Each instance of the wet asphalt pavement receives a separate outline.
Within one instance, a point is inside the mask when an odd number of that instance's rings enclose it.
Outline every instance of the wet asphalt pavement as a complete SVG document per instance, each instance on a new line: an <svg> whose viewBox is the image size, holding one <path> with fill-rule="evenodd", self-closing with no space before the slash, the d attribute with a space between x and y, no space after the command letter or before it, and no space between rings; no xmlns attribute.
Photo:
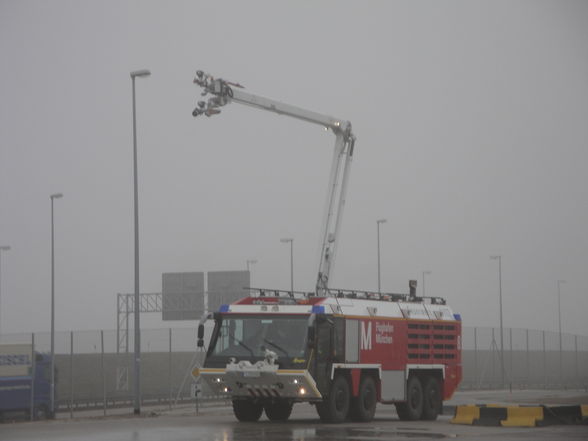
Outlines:
<svg viewBox="0 0 588 441"><path fill-rule="evenodd" d="M135 417L124 410L117 415L101 416L100 412L94 411L69 419L62 415L56 420L50 421L6 423L0 425L0 441L71 441L75 440L98 441L319 441L365 441L453 439L461 440L506 441L549 440L588 441L588 425L521 428L488 427L455 425L450 423L451 415L445 415L433 422L428 421L408 422L398 420L393 406L379 405L375 420L370 423L346 423L334 425L321 424L312 406L305 404L297 404L294 409L291 419L284 423L274 423L267 420L264 415L258 423L240 423L236 421L229 407L209 407L201 409L198 416L193 407L187 406L170 411L163 408L143 409L143 416ZM488 396L482 396L477 391L460 399L477 401L492 398L492 393Z"/></svg>

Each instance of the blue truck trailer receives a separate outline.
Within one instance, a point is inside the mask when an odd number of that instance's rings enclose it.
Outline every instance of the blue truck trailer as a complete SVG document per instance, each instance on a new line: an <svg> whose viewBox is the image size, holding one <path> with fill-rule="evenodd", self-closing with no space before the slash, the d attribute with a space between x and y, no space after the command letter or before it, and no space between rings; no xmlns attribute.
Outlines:
<svg viewBox="0 0 588 441"><path fill-rule="evenodd" d="M33 358L32 345L12 344L0 345L0 421L4 420L11 415L23 414L28 418L32 409L34 418L52 418L50 397L51 383L50 371L51 367L51 358L48 354L35 353Z"/></svg>

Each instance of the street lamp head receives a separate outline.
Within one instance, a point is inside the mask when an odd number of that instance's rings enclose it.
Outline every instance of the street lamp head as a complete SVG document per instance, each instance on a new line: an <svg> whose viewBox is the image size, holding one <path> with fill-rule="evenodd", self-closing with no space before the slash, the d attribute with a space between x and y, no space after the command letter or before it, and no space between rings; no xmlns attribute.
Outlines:
<svg viewBox="0 0 588 441"><path fill-rule="evenodd" d="M429 270L425 270L424 272L423 270L423 275L429 275L433 273Z"/></svg>
<svg viewBox="0 0 588 441"><path fill-rule="evenodd" d="M491 258L489 259L497 260L495 259L499 259L502 257L499 255L494 255L489 257Z"/></svg>
<svg viewBox="0 0 588 441"><path fill-rule="evenodd" d="M56 194L51 194L50 197L52 199L58 199L63 197L63 194L61 193L54 193Z"/></svg>
<svg viewBox="0 0 588 441"><path fill-rule="evenodd" d="M132 71L130 74L131 78L140 77L147 77L151 75L151 73L149 70L145 69L140 69L142 70Z"/></svg>
<svg viewBox="0 0 588 441"><path fill-rule="evenodd" d="M11 249L11 247L6 245L7 246L0 246L0 250L5 251L7 251Z"/></svg>
<svg viewBox="0 0 588 441"><path fill-rule="evenodd" d="M284 243L288 243L293 242L293 238L283 238L279 240L281 241L279 242Z"/></svg>
<svg viewBox="0 0 588 441"><path fill-rule="evenodd" d="M258 261L255 259L250 259L246 261L251 264L256 264Z"/></svg>
<svg viewBox="0 0 588 441"><path fill-rule="evenodd" d="M376 221L378 224L386 223L387 221L387 219L380 219Z"/></svg>

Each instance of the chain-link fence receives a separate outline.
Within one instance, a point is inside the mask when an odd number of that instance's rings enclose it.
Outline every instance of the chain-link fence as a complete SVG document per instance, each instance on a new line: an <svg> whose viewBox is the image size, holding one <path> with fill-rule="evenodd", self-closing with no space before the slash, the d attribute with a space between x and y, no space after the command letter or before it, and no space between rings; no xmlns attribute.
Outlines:
<svg viewBox="0 0 588 441"><path fill-rule="evenodd" d="M516 388L584 388L588 386L588 337L557 333L545 331L504 328L501 339L499 328L464 327L462 334L463 389ZM115 330L55 332L55 363L57 368L56 401L58 410L68 412L84 409L103 409L133 406L133 333L129 334L128 352L117 345L117 334ZM173 329L146 329L141 331L141 395L143 404L162 404L172 406L194 399L194 380L191 375L192 368L203 361L203 353L196 350L196 328L177 328ZM0 336L0 344L12 343L29 344L34 342L35 352L50 353L50 333L36 333L32 334L10 334ZM204 388L198 400L220 400Z"/></svg>
<svg viewBox="0 0 588 441"><path fill-rule="evenodd" d="M117 344L116 330L55 332L56 398L56 408L60 411L71 411L86 409L94 409L118 407L133 406L133 359L134 335L129 335L131 351L121 351ZM141 396L143 404L165 404L171 406L194 399L192 368L203 361L204 353L196 351L196 330L183 328L177 329L146 329L141 331ZM50 333L37 333L33 334L13 334L0 336L0 344L34 344L34 352L51 353ZM210 400L216 398L205 391L202 400Z"/></svg>
<svg viewBox="0 0 588 441"><path fill-rule="evenodd" d="M501 336L500 328L464 327L462 333L462 347L463 379L461 387L478 389L507 387L520 388L585 388L588 384L588 337L547 331L509 328L504 328Z"/></svg>

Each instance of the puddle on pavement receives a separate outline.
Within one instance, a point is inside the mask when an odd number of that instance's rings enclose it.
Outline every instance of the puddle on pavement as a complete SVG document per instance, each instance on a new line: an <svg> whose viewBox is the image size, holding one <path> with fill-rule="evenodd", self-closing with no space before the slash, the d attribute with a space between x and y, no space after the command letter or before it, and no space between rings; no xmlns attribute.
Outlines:
<svg viewBox="0 0 588 441"><path fill-rule="evenodd" d="M452 438L452 436L447 434L432 432L426 429L416 428L382 429L377 427L367 428L326 426L322 427L300 428L281 428L277 427L265 428L244 425L241 427L233 427L231 440L236 441L319 441L387 441L391 439L397 440L432 439Z"/></svg>

